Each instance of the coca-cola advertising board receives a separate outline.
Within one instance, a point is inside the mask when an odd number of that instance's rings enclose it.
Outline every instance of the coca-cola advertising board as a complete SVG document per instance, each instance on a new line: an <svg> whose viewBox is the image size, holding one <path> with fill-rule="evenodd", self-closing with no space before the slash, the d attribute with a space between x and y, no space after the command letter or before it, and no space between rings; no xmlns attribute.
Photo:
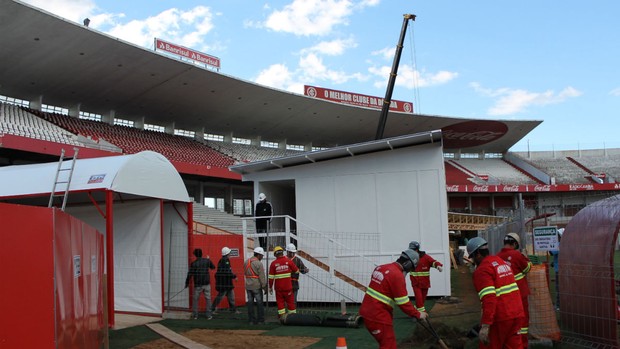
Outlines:
<svg viewBox="0 0 620 349"><path fill-rule="evenodd" d="M167 42L160 39L155 38L155 49L168 52L177 55L214 67L218 69L220 68L220 58L213 56L178 45Z"/></svg>
<svg viewBox="0 0 620 349"><path fill-rule="evenodd" d="M360 94L312 86L304 85L304 95L315 98L327 100L334 102L359 106L378 109L382 108L384 99L380 97L371 96ZM413 113L413 105L411 102L407 102L395 100L391 100L389 111L393 111L407 113Z"/></svg>
<svg viewBox="0 0 620 349"><path fill-rule="evenodd" d="M485 120L479 120L475 121L468 121L447 126L442 129L442 135L444 146L444 148L453 149L458 149L478 146L489 143L498 139L505 135L508 130L508 126L504 123L499 121Z"/></svg>
<svg viewBox="0 0 620 349"><path fill-rule="evenodd" d="M588 184L561 184L555 185L541 184L519 185L478 185L448 184L446 187L447 192L464 193L525 193L556 192L594 191L613 191L620 190L620 183L592 183Z"/></svg>

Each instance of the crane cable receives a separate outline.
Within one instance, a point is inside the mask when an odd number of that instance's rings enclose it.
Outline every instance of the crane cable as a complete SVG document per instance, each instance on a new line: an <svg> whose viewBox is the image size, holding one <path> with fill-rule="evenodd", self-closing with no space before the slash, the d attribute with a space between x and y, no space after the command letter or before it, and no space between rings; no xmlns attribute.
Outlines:
<svg viewBox="0 0 620 349"><path fill-rule="evenodd" d="M416 23L413 21L408 29L409 30L410 52L411 57L410 58L411 63L413 67L413 82L414 114L421 114L421 106L419 90L419 72L416 59L416 54L414 33L413 26Z"/></svg>

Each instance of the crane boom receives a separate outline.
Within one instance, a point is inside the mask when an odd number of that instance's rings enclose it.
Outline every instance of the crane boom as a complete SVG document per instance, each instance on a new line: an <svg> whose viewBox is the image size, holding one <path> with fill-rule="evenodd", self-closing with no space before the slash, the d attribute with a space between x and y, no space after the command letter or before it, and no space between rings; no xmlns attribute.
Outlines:
<svg viewBox="0 0 620 349"><path fill-rule="evenodd" d="M390 105L398 68L403 46L404 39L409 20L415 21L416 15L412 14L403 14L404 18L399 40L397 45L392 68L389 79L385 97L383 103L376 135L375 139L377 140L382 139L387 119L387 117Z"/></svg>

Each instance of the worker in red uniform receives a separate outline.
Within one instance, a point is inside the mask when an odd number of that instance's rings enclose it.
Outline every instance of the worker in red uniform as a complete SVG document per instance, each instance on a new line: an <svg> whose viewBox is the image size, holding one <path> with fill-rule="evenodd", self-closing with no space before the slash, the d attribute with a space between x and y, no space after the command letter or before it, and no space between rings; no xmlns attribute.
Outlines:
<svg viewBox="0 0 620 349"><path fill-rule="evenodd" d="M482 237L475 237L468 242L467 247L469 258L473 260L476 266L473 276L474 287L478 293L482 306L481 328L479 332L480 349L521 349L522 345L520 331L524 315L520 292L510 266L497 256L490 256L487 243Z"/></svg>
<svg viewBox="0 0 620 349"><path fill-rule="evenodd" d="M379 349L396 349L397 344L393 326L393 306L396 305L407 315L419 319L427 319L427 312L420 312L413 306L408 297L405 279L403 272L409 272L414 269L419 260L418 252L408 249L401 253L400 257L395 262L378 266L374 270L359 312L364 321L366 328L379 344Z"/></svg>
<svg viewBox="0 0 620 349"><path fill-rule="evenodd" d="M427 297L428 291L431 286L430 279L430 267L435 268L441 273L443 269L443 264L437 261L424 251L420 251L420 243L416 241L411 241L408 248L416 251L419 255L419 261L415 269L409 273L412 287L414 292L416 307L419 311L426 311L424 304Z"/></svg>
<svg viewBox="0 0 620 349"><path fill-rule="evenodd" d="M277 245L274 249L274 256L277 258L270 264L269 273L269 293L273 294L274 287L276 292L276 299L278 315L279 318L283 318L287 312L287 308L289 313L296 313L296 309L295 305L291 274L299 272L299 270L295 264L288 258L284 254L284 249Z"/></svg>
<svg viewBox="0 0 620 349"><path fill-rule="evenodd" d="M528 349L529 314L529 305L528 298L530 291L526 277L526 275L531 269L532 264L527 256L526 256L519 251L520 245L520 238L518 234L514 233L509 233L504 238L504 246L497 255L499 257L503 259L511 268L520 292L524 313L524 320L520 330L523 348Z"/></svg>

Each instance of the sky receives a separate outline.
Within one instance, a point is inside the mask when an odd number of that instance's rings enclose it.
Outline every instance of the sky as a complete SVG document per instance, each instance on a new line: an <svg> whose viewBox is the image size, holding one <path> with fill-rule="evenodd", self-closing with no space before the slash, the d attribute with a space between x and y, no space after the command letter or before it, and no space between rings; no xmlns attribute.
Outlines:
<svg viewBox="0 0 620 349"><path fill-rule="evenodd" d="M392 99L413 102L415 112L428 115L499 120L543 120L540 125L512 147L512 151L562 150L620 148L620 24L616 16L620 11L620 0L604 0L586 2L573 0L553 1L527 0L504 2L493 0L452 1L444 0L411 1L399 0L290 0L273 1L223 0L217 1L169 0L26 0L25 2L77 23L89 17L91 28L143 47L152 49L154 37L218 57L221 61L221 73L274 88L302 94L304 84L380 97L384 97L405 14L416 14L416 19L408 24Z"/></svg>

